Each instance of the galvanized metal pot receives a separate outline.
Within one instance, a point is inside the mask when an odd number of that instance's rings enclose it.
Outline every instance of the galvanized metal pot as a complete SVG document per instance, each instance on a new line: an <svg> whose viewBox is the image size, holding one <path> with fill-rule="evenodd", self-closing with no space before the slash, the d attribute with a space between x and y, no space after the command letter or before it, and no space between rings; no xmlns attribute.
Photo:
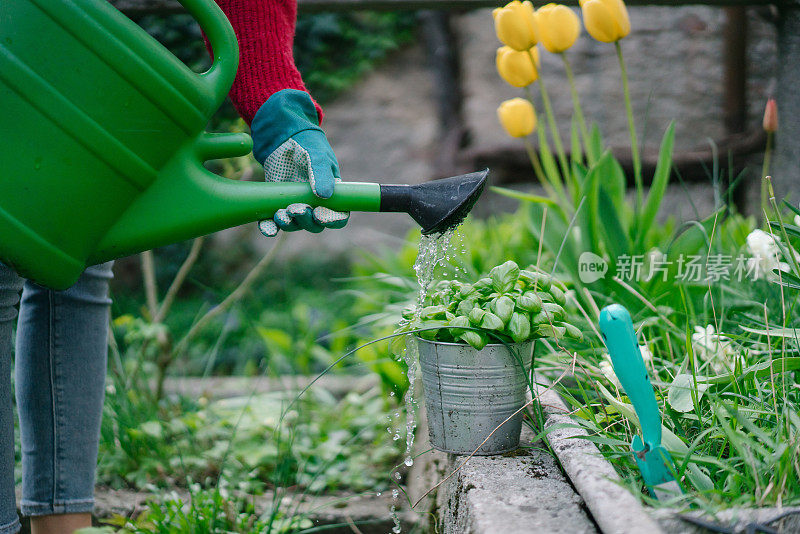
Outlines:
<svg viewBox="0 0 800 534"><path fill-rule="evenodd" d="M465 344L428 341L417 337L431 444L437 449L448 453L487 455L498 454L514 450L519 444L522 419L522 412L510 417L525 404L527 383L526 375L529 370L532 342L509 346L521 357L525 369L507 346L502 344L490 344L479 351Z"/></svg>

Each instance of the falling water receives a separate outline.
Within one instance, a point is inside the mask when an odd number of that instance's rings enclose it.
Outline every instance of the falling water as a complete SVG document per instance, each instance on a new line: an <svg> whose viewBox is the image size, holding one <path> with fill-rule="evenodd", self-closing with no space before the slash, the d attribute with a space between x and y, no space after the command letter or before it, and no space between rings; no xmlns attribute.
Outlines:
<svg viewBox="0 0 800 534"><path fill-rule="evenodd" d="M417 278L419 289L413 322L418 317L427 296L435 280L436 267L444 265L450 260L455 248L463 252L464 244L460 234L456 234L456 228L451 228L442 233L421 236L418 254L413 268ZM415 397L415 385L419 356L418 347L414 334L407 335L403 357L407 367L408 388L404 397L404 402L406 410L406 447L404 465L408 467L412 466L414 462L412 455L416 425L415 417L417 404ZM400 521L394 504L391 509L391 514L394 524L393 533L401 532ZM392 492L393 499L397 499L399 492L395 488ZM400 479L400 473L395 471L394 475L395 479ZM458 243L453 243L455 235L459 235ZM399 439L399 435L395 434L394 439Z"/></svg>

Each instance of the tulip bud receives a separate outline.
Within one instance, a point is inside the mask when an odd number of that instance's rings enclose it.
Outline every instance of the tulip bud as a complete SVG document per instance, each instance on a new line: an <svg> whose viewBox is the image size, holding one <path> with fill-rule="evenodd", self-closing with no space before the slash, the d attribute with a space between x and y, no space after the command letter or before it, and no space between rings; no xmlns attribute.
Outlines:
<svg viewBox="0 0 800 534"><path fill-rule="evenodd" d="M609 43L618 41L630 33L630 22L626 6L622 0L580 0L586 30L596 40Z"/></svg>
<svg viewBox="0 0 800 534"><path fill-rule="evenodd" d="M530 134L535 130L537 122L536 114L533 105L527 100L517 97L503 102L498 108L497 112L500 123L511 137L524 137Z"/></svg>
<svg viewBox="0 0 800 534"><path fill-rule="evenodd" d="M766 104L763 121L763 129L769 133L773 133L777 131L778 127L778 113L777 104L774 98L769 98Z"/></svg>
<svg viewBox="0 0 800 534"><path fill-rule="evenodd" d="M580 33L580 23L576 14L567 6L550 3L536 11L537 25L541 44L551 53L560 53L570 48L575 42Z"/></svg>
<svg viewBox="0 0 800 534"><path fill-rule="evenodd" d="M499 40L503 43L518 51L525 51L537 44L538 38L534 9L530 1L521 2L517 0L513 0L504 7L495 9L493 13L496 34Z"/></svg>
<svg viewBox="0 0 800 534"><path fill-rule="evenodd" d="M506 82L515 87L524 87L531 84L538 79L538 66L540 62L538 49L535 47L528 51L522 52L516 51L508 46L498 48L496 56L496 65L499 74ZM535 67L531 58L532 55L537 65Z"/></svg>

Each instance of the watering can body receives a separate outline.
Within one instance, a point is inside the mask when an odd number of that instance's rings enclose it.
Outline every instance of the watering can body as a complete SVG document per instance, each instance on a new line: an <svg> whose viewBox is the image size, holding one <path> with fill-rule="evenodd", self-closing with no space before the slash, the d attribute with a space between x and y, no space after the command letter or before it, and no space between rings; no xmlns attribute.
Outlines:
<svg viewBox="0 0 800 534"><path fill-rule="evenodd" d="M248 154L253 144L246 134L205 134L206 123L226 97L238 67L238 46L232 27L213 0L182 0L182 4L198 21L212 44L215 59L207 73L195 73L105 0L16 0L0 2L0 229L0 259L26 277L57 290L69 287L88 265L264 218L290 203L307 201L337 209L378 211L380 200L379 184L353 184L341 188L325 203L316 201L307 184L270 184L240 183L215 176L203 167L203 161Z"/></svg>
<svg viewBox="0 0 800 534"><path fill-rule="evenodd" d="M341 211L406 212L422 227L423 233L438 233L461 222L485 188L488 170L411 186L350 182L338 183L329 199L315 197L308 183L269 183L241 182L218 177L204 168L204 161L248 154L253 142L246 134L208 134L203 128L227 95L238 68L238 44L232 28L214 0L179 0L206 32L215 54L211 68L203 74L195 73L105 0L0 0L0 260L31 280L57 290L72 286L86 266L273 216L277 210L297 202Z"/></svg>

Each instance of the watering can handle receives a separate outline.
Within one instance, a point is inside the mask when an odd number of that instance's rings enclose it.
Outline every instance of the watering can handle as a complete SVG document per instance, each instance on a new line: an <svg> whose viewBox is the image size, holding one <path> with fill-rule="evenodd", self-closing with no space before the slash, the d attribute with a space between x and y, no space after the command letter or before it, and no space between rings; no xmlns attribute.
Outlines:
<svg viewBox="0 0 800 534"><path fill-rule="evenodd" d="M210 89L212 101L210 106L211 110L215 110L220 106L230 90L238 68L239 58L239 50L236 35L226 16L214 0L179 0L180 4L195 18L209 39L213 53L213 62L210 68L199 76Z"/></svg>

